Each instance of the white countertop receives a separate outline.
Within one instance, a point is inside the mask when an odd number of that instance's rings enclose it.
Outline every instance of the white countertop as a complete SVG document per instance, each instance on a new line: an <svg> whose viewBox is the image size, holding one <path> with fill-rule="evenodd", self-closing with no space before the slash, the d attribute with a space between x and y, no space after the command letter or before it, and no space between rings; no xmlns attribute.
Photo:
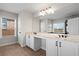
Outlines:
<svg viewBox="0 0 79 59"><path fill-rule="evenodd" d="M30 35L38 38L47 39L54 39L67 41L77 43L79 43L79 35L69 35L65 38L59 38L59 36L57 35L64 35L66 34L56 34L44 33L39 33L35 34L31 33Z"/></svg>

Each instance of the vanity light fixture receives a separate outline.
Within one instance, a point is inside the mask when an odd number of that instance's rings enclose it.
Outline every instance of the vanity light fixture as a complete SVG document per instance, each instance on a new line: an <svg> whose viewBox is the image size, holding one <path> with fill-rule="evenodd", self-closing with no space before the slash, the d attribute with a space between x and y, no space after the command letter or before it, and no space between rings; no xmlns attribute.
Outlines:
<svg viewBox="0 0 79 59"><path fill-rule="evenodd" d="M53 14L54 12L54 10L50 7L45 9L44 9L39 12L39 16L44 16L49 14Z"/></svg>

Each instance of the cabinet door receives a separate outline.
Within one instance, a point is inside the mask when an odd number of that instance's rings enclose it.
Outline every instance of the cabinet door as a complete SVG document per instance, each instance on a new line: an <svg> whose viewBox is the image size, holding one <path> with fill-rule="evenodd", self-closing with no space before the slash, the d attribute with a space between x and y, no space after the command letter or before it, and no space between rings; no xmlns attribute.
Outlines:
<svg viewBox="0 0 79 59"><path fill-rule="evenodd" d="M34 37L34 51L36 51L40 49L41 47L41 39L39 38Z"/></svg>
<svg viewBox="0 0 79 59"><path fill-rule="evenodd" d="M62 44L61 45L61 47L59 46L59 47L58 52L59 50L58 54L59 52L59 56L75 56L79 54L77 54L78 52L77 48L78 48L76 44L71 42L63 41L61 41L61 43L59 41L59 45Z"/></svg>
<svg viewBox="0 0 79 59"><path fill-rule="evenodd" d="M29 48L30 46L30 38L27 34L26 36L26 44Z"/></svg>
<svg viewBox="0 0 79 59"><path fill-rule="evenodd" d="M57 56L57 55L58 49L57 51L58 47L56 46L56 42L58 41L51 39L47 39L46 42L46 55L49 56Z"/></svg>
<svg viewBox="0 0 79 59"><path fill-rule="evenodd" d="M30 48L34 49L34 37L32 36L30 36Z"/></svg>

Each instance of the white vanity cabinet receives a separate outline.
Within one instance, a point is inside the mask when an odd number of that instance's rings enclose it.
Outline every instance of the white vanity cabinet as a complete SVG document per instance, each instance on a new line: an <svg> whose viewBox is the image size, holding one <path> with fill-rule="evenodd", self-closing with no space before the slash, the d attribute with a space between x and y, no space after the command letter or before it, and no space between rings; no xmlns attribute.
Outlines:
<svg viewBox="0 0 79 59"><path fill-rule="evenodd" d="M58 43L62 45L60 47L59 45L58 51L58 55L61 56L78 56L79 51L78 53L79 49L79 47L77 43L65 41L61 41Z"/></svg>
<svg viewBox="0 0 79 59"><path fill-rule="evenodd" d="M48 39L46 41L46 55L49 56L78 56L79 54L79 47L78 43L71 42L62 40Z"/></svg>
<svg viewBox="0 0 79 59"><path fill-rule="evenodd" d="M27 46L34 50L35 51L39 50L41 47L41 39L39 38L37 38L31 35L27 35L26 38L26 46Z"/></svg>

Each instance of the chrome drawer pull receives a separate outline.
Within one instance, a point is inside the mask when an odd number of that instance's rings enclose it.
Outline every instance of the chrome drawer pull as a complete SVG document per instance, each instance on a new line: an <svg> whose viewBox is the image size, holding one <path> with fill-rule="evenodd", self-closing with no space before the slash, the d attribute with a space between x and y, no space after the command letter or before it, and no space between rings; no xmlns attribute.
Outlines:
<svg viewBox="0 0 79 59"><path fill-rule="evenodd" d="M61 42L59 42L59 47L61 47Z"/></svg>
<svg viewBox="0 0 79 59"><path fill-rule="evenodd" d="M58 46L58 41L56 41L56 46Z"/></svg>

